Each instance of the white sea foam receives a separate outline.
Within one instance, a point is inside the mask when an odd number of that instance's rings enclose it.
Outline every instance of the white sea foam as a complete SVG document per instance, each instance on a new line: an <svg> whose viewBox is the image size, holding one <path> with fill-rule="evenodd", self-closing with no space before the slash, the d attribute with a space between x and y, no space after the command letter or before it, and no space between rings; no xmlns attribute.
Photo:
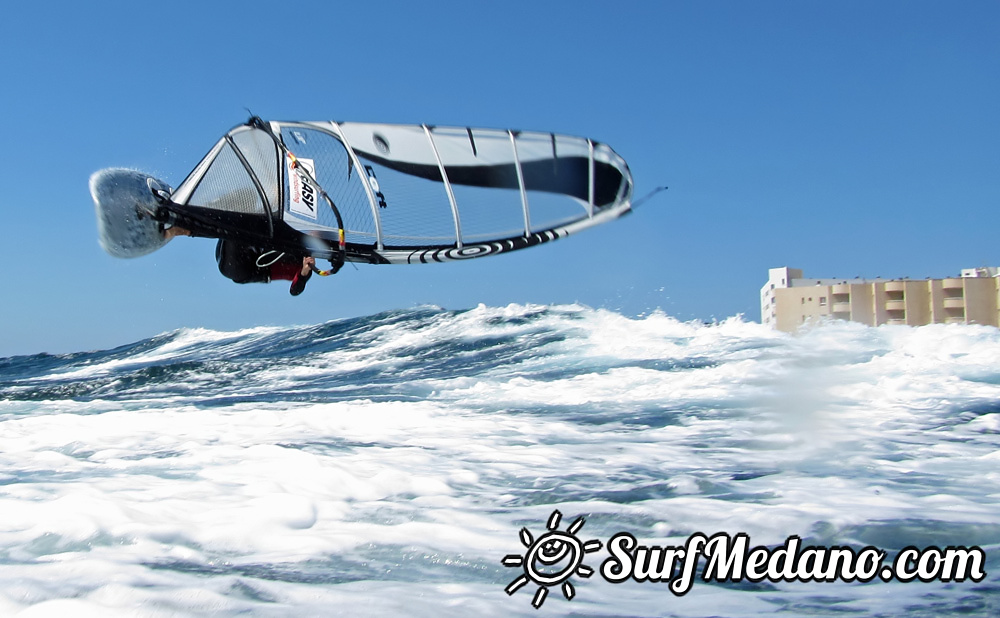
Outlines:
<svg viewBox="0 0 1000 618"><path fill-rule="evenodd" d="M1000 331L984 327L940 326L908 328L831 324L791 337L736 318L708 326L654 314L639 319L578 307L511 306L382 321L352 334L335 350L264 363L217 393L214 365L190 371L176 388L133 386L135 396L0 402L0 613L25 615L322 614L330 613L535 615L528 591L508 597L502 589L517 573L500 565L502 556L523 550L517 530L542 531L552 510L589 517L581 537L605 539L623 529L650 543L677 543L693 532L748 532L756 543L780 543L792 533L821 542L979 543L993 553L1000 542L1000 478L996 470L1000 385ZM823 615L823 597L842 607L892 613L976 594L956 584L781 585L768 592L702 585L680 600L654 584L613 586L595 578L576 582L578 597L568 602L553 588L545 613L759 616L792 606L791 613ZM269 328L229 333L191 330L134 357L52 372L23 384L78 382L148 364L243 353L287 331ZM358 388L351 377L364 370L381 385L341 396L300 401L268 398L270 392L293 392L300 383L332 394ZM529 351L470 371L482 346L501 340ZM442 374L423 370L437 346L453 345L464 360ZM990 596L977 600L988 614Z"/></svg>
<svg viewBox="0 0 1000 618"><path fill-rule="evenodd" d="M118 370L149 365L169 360L174 360L210 346L218 348L229 345L229 353L237 353L240 347L250 347L259 336L272 334L282 331L282 327L255 327L232 332L217 331L201 328L187 328L176 331L172 337L152 350L122 358L100 362L36 377L35 380L66 380L90 378L111 373Z"/></svg>

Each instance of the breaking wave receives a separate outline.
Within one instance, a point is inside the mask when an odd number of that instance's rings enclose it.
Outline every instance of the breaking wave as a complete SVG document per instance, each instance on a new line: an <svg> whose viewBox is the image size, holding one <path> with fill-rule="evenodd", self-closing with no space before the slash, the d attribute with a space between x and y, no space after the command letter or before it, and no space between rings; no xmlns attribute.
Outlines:
<svg viewBox="0 0 1000 618"><path fill-rule="evenodd" d="M514 574L500 559L523 550L519 529L542 530L552 510L586 518L583 537L602 539L627 530L646 544L677 545L693 532L746 532L755 544L777 545L795 533L807 544L881 547L977 545L986 550L986 579L978 583L698 584L683 598L654 583L611 585L597 576L575 582L577 596L568 601L555 589L541 611L563 615L754 616L783 611L796 615L998 614L1000 598L1000 329L937 324L916 328L830 323L793 337L735 318L712 324L679 321L660 313L634 318L583 306L512 306L453 311L427 307L299 327L265 327L229 332L187 328L107 351L0 358L0 615L79 615L323 615L336 612L387 615L536 615L529 592L504 593Z"/></svg>

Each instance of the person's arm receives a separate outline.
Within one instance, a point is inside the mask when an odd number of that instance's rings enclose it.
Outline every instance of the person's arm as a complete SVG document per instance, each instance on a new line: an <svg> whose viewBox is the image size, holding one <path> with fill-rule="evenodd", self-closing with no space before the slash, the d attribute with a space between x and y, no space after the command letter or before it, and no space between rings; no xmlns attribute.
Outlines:
<svg viewBox="0 0 1000 618"><path fill-rule="evenodd" d="M310 256L303 258L301 269L296 274L292 281L289 292L293 296L297 296L304 291L306 284L312 275L312 268L315 263L315 259Z"/></svg>

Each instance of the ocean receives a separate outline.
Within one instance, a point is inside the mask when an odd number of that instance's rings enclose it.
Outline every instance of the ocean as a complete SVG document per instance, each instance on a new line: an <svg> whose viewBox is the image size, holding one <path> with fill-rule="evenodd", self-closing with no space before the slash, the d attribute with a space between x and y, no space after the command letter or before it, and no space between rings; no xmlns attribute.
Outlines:
<svg viewBox="0 0 1000 618"><path fill-rule="evenodd" d="M680 321L659 312L637 317L589 307L512 305L455 311L424 307L297 327L262 327L231 332L187 328L110 350L0 358L0 616L318 616L322 615L491 616L879 616L1000 615L1000 329L968 325L882 326L829 323L792 337L737 317L713 324ZM694 534L748 535L751 547L781 548L794 536L812 547L877 548L891 560L908 548L981 548L984 558L979 581L882 581L706 581L696 577L685 595L672 593L666 580L609 582L601 566L611 559L609 539L626 532L645 548L683 546ZM530 549L560 551L576 570L563 572L551 564L528 568ZM564 544L539 549L534 541L557 531Z"/></svg>

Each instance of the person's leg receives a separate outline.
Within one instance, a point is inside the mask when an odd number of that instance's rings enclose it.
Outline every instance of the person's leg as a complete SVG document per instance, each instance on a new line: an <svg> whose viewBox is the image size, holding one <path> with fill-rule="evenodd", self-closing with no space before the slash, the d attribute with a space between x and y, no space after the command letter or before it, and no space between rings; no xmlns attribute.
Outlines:
<svg viewBox="0 0 1000 618"><path fill-rule="evenodd" d="M251 247L224 240L220 240L216 248L216 258L220 272L228 278L237 283L267 282L267 273L256 266L257 251Z"/></svg>

